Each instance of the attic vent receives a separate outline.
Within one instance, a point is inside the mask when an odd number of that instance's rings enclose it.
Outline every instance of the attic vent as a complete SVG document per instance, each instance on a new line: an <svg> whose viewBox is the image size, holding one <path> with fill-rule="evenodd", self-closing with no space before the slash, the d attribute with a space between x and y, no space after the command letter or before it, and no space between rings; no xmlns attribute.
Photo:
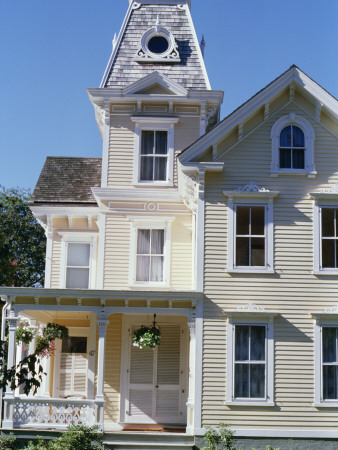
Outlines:
<svg viewBox="0 0 338 450"><path fill-rule="evenodd" d="M180 58L175 40L171 32L166 28L161 25L158 16L155 26L145 32L141 39L141 44L136 56L135 60L141 63L168 62L180 62Z"/></svg>

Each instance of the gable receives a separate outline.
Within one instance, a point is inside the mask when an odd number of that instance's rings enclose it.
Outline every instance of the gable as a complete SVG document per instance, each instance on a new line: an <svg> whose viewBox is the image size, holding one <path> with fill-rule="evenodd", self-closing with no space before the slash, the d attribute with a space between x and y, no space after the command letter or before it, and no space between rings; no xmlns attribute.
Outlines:
<svg viewBox="0 0 338 450"><path fill-rule="evenodd" d="M176 95L174 92L164 88L164 87L156 83L154 85L136 92L135 93L135 94L158 95Z"/></svg>

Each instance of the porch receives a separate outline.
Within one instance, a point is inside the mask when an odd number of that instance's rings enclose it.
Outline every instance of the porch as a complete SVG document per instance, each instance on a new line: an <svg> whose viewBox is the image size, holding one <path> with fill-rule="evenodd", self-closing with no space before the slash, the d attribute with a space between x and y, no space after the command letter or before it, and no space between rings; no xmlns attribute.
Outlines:
<svg viewBox="0 0 338 450"><path fill-rule="evenodd" d="M23 395L18 389L14 392L7 388L4 397L2 429L64 430L70 425L98 425L107 432L134 433L130 428L136 424L153 425L159 424L181 429L191 436L200 426L200 384L196 379L199 374L195 361L200 357L197 344L201 338L201 295L190 292L156 292L59 290L27 288L1 288L1 298L6 301L4 312L8 325L9 335L8 366L13 365L20 355L15 342L15 335L19 317L27 317L36 327L51 321L68 327L72 344L83 346L80 341L85 339L85 350L64 351L65 343L57 342L55 355L44 361L44 368L47 374L36 397ZM130 336L135 327L153 322L154 313L161 332L161 345L155 349L139 349L132 346Z"/></svg>

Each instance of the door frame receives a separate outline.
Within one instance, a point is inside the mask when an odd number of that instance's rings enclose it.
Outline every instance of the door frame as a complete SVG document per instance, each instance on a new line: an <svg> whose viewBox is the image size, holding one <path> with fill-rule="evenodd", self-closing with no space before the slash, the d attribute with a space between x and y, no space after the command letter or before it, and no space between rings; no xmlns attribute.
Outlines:
<svg viewBox="0 0 338 450"><path fill-rule="evenodd" d="M120 388L120 423L125 424L136 423L131 421L126 413L129 405L129 383L130 369L131 329L132 325L141 325L153 322L153 314L123 314L122 321L122 334L121 357ZM175 315L157 314L156 321L159 325L164 324L172 324L181 325L183 332L181 336L180 371L180 389L184 391L180 396L180 401L179 408L182 413L177 424L187 424L187 407L186 405L188 397L189 379L189 329L187 325L188 320L186 316L182 315ZM146 424L158 424L153 418L139 423Z"/></svg>

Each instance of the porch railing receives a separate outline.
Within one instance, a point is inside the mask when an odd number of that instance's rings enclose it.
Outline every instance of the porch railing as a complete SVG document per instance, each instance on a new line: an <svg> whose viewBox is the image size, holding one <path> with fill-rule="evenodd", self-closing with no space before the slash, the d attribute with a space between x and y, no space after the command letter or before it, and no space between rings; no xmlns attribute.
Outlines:
<svg viewBox="0 0 338 450"><path fill-rule="evenodd" d="M5 416L8 414L9 417L4 417L4 421L8 424L12 423L14 428L23 427L46 428L60 428L65 429L71 425L89 425L100 424L101 421L103 404L90 400L58 399L37 399L16 398L9 400L5 400Z"/></svg>

